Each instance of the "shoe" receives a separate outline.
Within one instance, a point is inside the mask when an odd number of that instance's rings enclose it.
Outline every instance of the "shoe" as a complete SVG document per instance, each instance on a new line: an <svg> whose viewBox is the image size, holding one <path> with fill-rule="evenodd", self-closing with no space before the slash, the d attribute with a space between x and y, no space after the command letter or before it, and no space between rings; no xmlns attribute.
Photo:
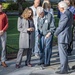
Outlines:
<svg viewBox="0 0 75 75"><path fill-rule="evenodd" d="M59 53L56 54L59 56Z"/></svg>
<svg viewBox="0 0 75 75"><path fill-rule="evenodd" d="M72 70L75 70L75 64L73 67L72 65Z"/></svg>
<svg viewBox="0 0 75 75"><path fill-rule="evenodd" d="M44 64L44 67L46 67L50 66L50 64Z"/></svg>
<svg viewBox="0 0 75 75"><path fill-rule="evenodd" d="M6 63L4 62L3 62L0 64L4 67L8 67Z"/></svg>
<svg viewBox="0 0 75 75"><path fill-rule="evenodd" d="M31 64L27 64L28 67L32 67L32 65Z"/></svg>
<svg viewBox="0 0 75 75"><path fill-rule="evenodd" d="M68 72L65 72L57 71L54 73L59 74L68 74Z"/></svg>
<svg viewBox="0 0 75 75"><path fill-rule="evenodd" d="M44 63L40 63L37 65L44 65Z"/></svg>
<svg viewBox="0 0 75 75"><path fill-rule="evenodd" d="M16 66L16 68L20 68L20 65L16 64L15 68Z"/></svg>
<svg viewBox="0 0 75 75"><path fill-rule="evenodd" d="M28 63L26 63L25 66L32 67L32 64Z"/></svg>
<svg viewBox="0 0 75 75"><path fill-rule="evenodd" d="M68 57L69 56L73 55L71 53L67 53Z"/></svg>

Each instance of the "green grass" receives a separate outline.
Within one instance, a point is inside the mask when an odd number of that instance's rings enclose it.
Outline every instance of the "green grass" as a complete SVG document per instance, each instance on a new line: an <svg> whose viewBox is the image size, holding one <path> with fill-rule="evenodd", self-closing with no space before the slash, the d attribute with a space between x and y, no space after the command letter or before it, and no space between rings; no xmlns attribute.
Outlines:
<svg viewBox="0 0 75 75"><path fill-rule="evenodd" d="M18 33L17 28L17 18L19 17L15 16L8 16L8 20L9 24L8 31L7 30L8 34L17 34Z"/></svg>
<svg viewBox="0 0 75 75"><path fill-rule="evenodd" d="M9 28L8 26L7 35L7 53L17 52L16 48L17 49L18 49L19 37L19 33L17 29L17 22L18 16L8 16ZM13 47L15 49L12 49ZM10 47L8 47L9 45ZM12 48L10 48L11 46Z"/></svg>

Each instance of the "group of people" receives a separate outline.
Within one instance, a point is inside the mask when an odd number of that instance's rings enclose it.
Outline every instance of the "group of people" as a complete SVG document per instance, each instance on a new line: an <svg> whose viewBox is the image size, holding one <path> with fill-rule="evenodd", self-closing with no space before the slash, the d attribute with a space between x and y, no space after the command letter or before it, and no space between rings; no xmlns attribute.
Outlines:
<svg viewBox="0 0 75 75"><path fill-rule="evenodd" d="M34 5L30 7L25 8L25 9L21 15L19 16L17 24L17 28L20 33L19 40L19 50L17 55L16 64L16 68L20 68L22 59L22 56L24 49L27 49L27 58L25 62L25 65L30 67L32 66L30 62L31 60L31 56L33 52L36 55L34 56L38 56L40 57L40 61L39 65L43 65L45 67L50 66L50 61L52 53L52 46L53 40L53 36L58 37L58 46L60 61L61 66L60 67L60 71L56 73L59 73L64 74L68 73L69 66L68 63L68 57L67 53L68 54L67 50L72 40L72 27L74 23L74 19L73 16L75 16L75 9L74 5L73 5L69 7L68 3L70 3L70 0L65 0L58 3L58 9L60 12L60 16L59 23L57 28L55 27L55 23L53 9L51 7L50 1L48 0L44 0L42 4L42 6L38 6L40 5L40 0L34 0ZM2 66L7 67L6 63L5 62L5 47L6 39L5 41L6 37L6 31L8 27L8 22L7 17L5 13L3 13L1 9L2 5L0 3L0 19L2 16L2 19L0 21L0 38L2 45L2 50L3 48L2 52L1 61ZM73 12L71 12L69 8L71 7L73 8L71 8ZM72 0L73 4L75 3Z"/></svg>
<svg viewBox="0 0 75 75"><path fill-rule="evenodd" d="M18 53L17 58L16 68L20 68L22 57L23 51L24 49L28 49L27 52L27 58L25 62L25 65L30 66L32 66L30 62L31 58L31 53L34 52L35 56L39 55L40 57L40 65L44 64L44 66L49 66L50 64L50 60L52 52L52 46L53 38L53 34L55 30L54 18L53 11L54 10L50 10L51 7L49 1L45 1L43 4L43 7L39 6L40 2L40 0L35 0L34 3L34 5L28 8L26 8L22 14L18 19L18 31L20 31L19 45L19 49ZM26 16L27 18L24 17Z"/></svg>

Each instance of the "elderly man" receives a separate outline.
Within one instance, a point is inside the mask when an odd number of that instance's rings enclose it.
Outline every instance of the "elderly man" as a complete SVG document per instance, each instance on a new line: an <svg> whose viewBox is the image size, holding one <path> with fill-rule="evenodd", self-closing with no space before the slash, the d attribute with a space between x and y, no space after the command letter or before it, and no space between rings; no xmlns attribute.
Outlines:
<svg viewBox="0 0 75 75"><path fill-rule="evenodd" d="M2 12L2 4L0 4L0 43L1 41L0 46L2 46L1 61L1 63L3 67L7 67L6 63L5 62L6 56L6 52L5 48L6 44L6 31L8 27L8 20L6 14Z"/></svg>
<svg viewBox="0 0 75 75"><path fill-rule="evenodd" d="M39 56L39 52L38 41L38 36L37 23L37 13L36 12L37 8L40 4L40 0L34 0L34 2L33 6L29 7L33 10L33 17L35 29L35 45L34 52L33 52L37 58L38 54Z"/></svg>
<svg viewBox="0 0 75 75"><path fill-rule="evenodd" d="M62 14L61 15L59 22L59 26L57 28L55 32L55 36L58 36L58 47L60 59L61 67L60 71L56 73L60 73L63 74L68 73L68 60L67 51L68 45L71 41L72 36L71 38L72 34L71 33L71 28L73 19L73 15L72 14L68 9L68 5L63 1L62 1L58 3L58 8Z"/></svg>
<svg viewBox="0 0 75 75"><path fill-rule="evenodd" d="M40 54L40 65L44 64L44 67L46 67L50 65L50 60L52 52L52 46L53 38L53 34L55 30L55 28L53 18L51 14L47 12L44 12L44 9L41 7L39 7L37 8L38 20L37 19L38 23L37 25L38 25L39 36L39 40Z"/></svg>

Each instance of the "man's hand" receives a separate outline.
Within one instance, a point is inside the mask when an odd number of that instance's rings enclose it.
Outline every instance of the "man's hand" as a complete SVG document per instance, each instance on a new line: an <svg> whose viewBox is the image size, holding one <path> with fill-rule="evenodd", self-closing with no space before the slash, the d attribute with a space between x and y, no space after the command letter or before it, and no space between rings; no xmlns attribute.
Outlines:
<svg viewBox="0 0 75 75"><path fill-rule="evenodd" d="M51 35L50 31L45 37L45 39L49 37Z"/></svg>
<svg viewBox="0 0 75 75"><path fill-rule="evenodd" d="M3 35L4 31L3 33L3 30L0 31L0 36Z"/></svg>

